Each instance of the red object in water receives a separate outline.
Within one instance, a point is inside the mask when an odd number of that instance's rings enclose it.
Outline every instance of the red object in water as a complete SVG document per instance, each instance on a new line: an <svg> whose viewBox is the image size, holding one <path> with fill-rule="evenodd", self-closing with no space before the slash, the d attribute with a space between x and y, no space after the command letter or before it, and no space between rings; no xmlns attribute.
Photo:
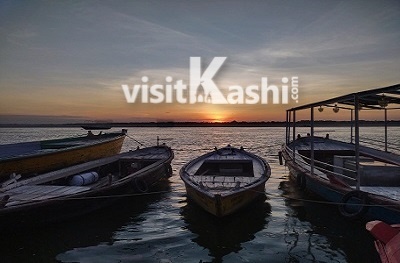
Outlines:
<svg viewBox="0 0 400 263"><path fill-rule="evenodd" d="M384 222L380 221L371 221L366 224L366 228L372 235L376 239L375 246L380 256L382 263L400 263L400 224L393 225L389 225Z"/></svg>

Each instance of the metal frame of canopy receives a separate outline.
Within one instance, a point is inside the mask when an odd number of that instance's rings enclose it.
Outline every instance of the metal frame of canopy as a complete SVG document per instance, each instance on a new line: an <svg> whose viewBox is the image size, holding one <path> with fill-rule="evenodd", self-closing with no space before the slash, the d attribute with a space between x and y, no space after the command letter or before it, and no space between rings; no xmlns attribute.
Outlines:
<svg viewBox="0 0 400 263"><path fill-rule="evenodd" d="M357 182L356 189L360 190L360 142L359 129L360 125L359 112L362 108L372 110L384 110L385 148L385 152L388 152L387 115L387 110L400 110L400 84L396 84L391 86L363 91L349 94L318 102L304 105L286 110L286 146L290 143L291 132L293 140L294 142L296 138L296 112L302 110L310 109L310 118L311 154L311 164L311 174L314 174L314 108L324 109L321 107L328 107L333 108L336 113L340 109L351 110L351 142L353 145L353 126L354 128L355 162L356 162L355 167L357 175ZM295 147L292 152L293 156L293 160L295 160Z"/></svg>

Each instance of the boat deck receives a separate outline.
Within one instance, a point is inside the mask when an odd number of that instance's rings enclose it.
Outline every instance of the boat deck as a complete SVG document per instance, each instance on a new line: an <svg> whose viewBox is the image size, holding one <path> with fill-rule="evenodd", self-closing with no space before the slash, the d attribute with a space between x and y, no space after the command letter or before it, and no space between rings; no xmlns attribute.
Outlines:
<svg viewBox="0 0 400 263"><path fill-rule="evenodd" d="M67 186L45 185L27 185L19 187L3 192L0 196L1 200L5 195L9 195L10 199L8 201L5 205L5 207L11 207L16 205L20 205L24 203L34 202L55 198L59 198L64 196L68 196L79 193L87 191L91 189L90 187L80 186Z"/></svg>
<svg viewBox="0 0 400 263"><path fill-rule="evenodd" d="M315 138L314 143L314 150L317 151L343 151L354 150L354 145L332 140L319 138ZM311 150L311 137L307 137L309 138L304 138L298 141L295 141L295 143L291 145L292 149L294 144L297 151L307 151Z"/></svg>

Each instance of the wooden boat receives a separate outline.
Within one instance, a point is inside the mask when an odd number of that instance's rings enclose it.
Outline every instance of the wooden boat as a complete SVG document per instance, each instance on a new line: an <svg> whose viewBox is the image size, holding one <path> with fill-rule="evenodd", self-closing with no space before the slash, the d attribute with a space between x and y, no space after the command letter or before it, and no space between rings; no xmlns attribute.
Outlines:
<svg viewBox="0 0 400 263"><path fill-rule="evenodd" d="M126 129L121 132L107 133L95 135L89 131L87 135L77 137L49 140L27 142L11 144L0 145L0 183L10 179L10 182L15 181L15 176L23 178L77 164L117 154L120 152L126 133Z"/></svg>
<svg viewBox="0 0 400 263"><path fill-rule="evenodd" d="M400 224L389 225L384 222L380 221L371 221L366 224L366 228L376 240L375 241L375 246L378 253L380 257L382 263L400 263Z"/></svg>
<svg viewBox="0 0 400 263"><path fill-rule="evenodd" d="M0 188L0 222L19 222L23 223L52 221L62 217L86 213L104 206L124 196L133 193L143 193L151 190L152 186L164 178L171 175L172 171L170 163L174 156L173 151L168 146L154 146L123 153L72 166L33 177Z"/></svg>
<svg viewBox="0 0 400 263"><path fill-rule="evenodd" d="M229 146L219 149L199 157L191 161L182 167L180 171L180 176L185 184L187 196L208 212L218 217L226 216L233 213L242 208L259 197L265 197L265 183L269 179L271 172L270 168L266 161L260 157L244 150L243 148L239 149Z"/></svg>
<svg viewBox="0 0 400 263"><path fill-rule="evenodd" d="M360 92L294 108L287 111L286 142L282 149L281 155L284 159L291 172L291 176L300 188L311 192L327 200L338 204L339 211L344 216L350 218L363 218L369 220L380 220L391 223L400 222L400 156L398 151L399 147L392 143L388 142L387 130L388 124L386 111L399 109L397 105L400 104L400 84L389 87ZM333 108L334 112L341 110L349 110L351 114L350 129L350 140L346 142L332 139L330 135L322 136L316 136L314 132L314 112L316 107L321 115L324 108ZM380 142L372 137L362 141L360 134L359 110L379 110L384 112L385 119L383 123L383 128L385 141ZM310 133L306 136L296 135L296 112L306 109L310 110Z"/></svg>

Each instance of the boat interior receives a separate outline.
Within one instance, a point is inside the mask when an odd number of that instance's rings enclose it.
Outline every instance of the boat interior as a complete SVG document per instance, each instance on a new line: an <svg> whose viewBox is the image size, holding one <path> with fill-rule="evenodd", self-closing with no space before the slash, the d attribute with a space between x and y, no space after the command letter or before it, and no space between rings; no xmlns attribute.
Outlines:
<svg viewBox="0 0 400 263"><path fill-rule="evenodd" d="M349 143L316 137L314 144L314 163L315 167L324 173L338 176L342 176L343 181L353 187L356 183L356 165L354 145ZM400 160L397 155L363 146L360 149L359 165L360 169L360 186L400 186ZM300 155L308 167L311 163L311 151L310 138L303 138L295 141L291 148L295 145L296 153Z"/></svg>
<svg viewBox="0 0 400 263"><path fill-rule="evenodd" d="M87 170L74 175L62 177L52 180L49 177L49 181L39 184L33 184L22 185L19 187L12 188L0 194L0 199L1 199L8 195L8 201L4 207L7 207L32 202L54 198L67 197L76 194L104 187L110 185L115 181L146 167L157 161L158 160L143 160L139 161L135 160L122 160L120 161L111 163Z"/></svg>
<svg viewBox="0 0 400 263"><path fill-rule="evenodd" d="M364 155L360 155L360 170L361 174L360 179L361 186L400 186L400 166L388 162L381 159L380 160ZM315 164L317 168L323 168L324 170L332 172L336 174L342 174L346 176L342 178L350 185L356 185L355 155L354 151L334 151L314 151L314 157L317 162ZM311 151L298 151L302 156L311 157ZM353 179L355 180L348 179L348 177Z"/></svg>
<svg viewBox="0 0 400 263"><path fill-rule="evenodd" d="M127 176L135 173L167 157L165 149L160 149L157 153L154 149L148 152L145 151L131 152L119 157L110 157L102 163L95 161L89 162L40 175L20 181L8 181L3 183L0 189L0 201L6 199L2 207L7 207L54 198L67 197L76 194L108 186L121 179Z"/></svg>
<svg viewBox="0 0 400 263"><path fill-rule="evenodd" d="M235 161L229 160L205 160L200 167L196 172L195 175L201 175L206 176L210 175L217 176L229 176L233 177L235 176L250 177L254 177L253 164L252 160L233 160Z"/></svg>
<svg viewBox="0 0 400 263"><path fill-rule="evenodd" d="M337 184L343 187L348 187L377 195L381 198L389 198L400 202L400 153L397 135L389 136L388 127L392 126L388 113L400 109L400 84L362 91L304 105L286 110L286 150L287 156L296 163L295 170L299 167L300 174L306 172L326 180L331 184ZM335 113L344 112L350 115L349 126L349 142L332 140L328 134L324 137L315 136L315 126L324 126L323 115L324 109L331 109ZM360 118L360 112L368 111L382 112L384 119L368 124L367 120ZM382 127L382 133L365 137L360 132L360 127L367 128L376 126ZM296 120L296 114L301 111L309 111L309 120L304 122ZM296 132L296 127L310 127L306 137ZM335 125L346 127L347 124L336 121Z"/></svg>
<svg viewBox="0 0 400 263"><path fill-rule="evenodd" d="M253 160L249 159L241 160L224 160L219 159L217 160L209 159L204 161L194 175L190 176L191 180L197 184L201 187L206 188L210 190L215 190L220 191L236 189L243 186L256 182L260 177L254 175L254 167Z"/></svg>

